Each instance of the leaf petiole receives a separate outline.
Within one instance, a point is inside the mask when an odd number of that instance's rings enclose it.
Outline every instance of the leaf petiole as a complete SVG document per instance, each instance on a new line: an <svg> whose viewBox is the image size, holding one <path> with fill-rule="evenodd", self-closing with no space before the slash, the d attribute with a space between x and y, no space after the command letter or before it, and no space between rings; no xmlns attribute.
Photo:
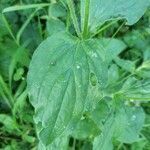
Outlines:
<svg viewBox="0 0 150 150"><path fill-rule="evenodd" d="M84 38L86 38L88 34L88 28L89 14L89 10L90 0L86 0L85 3L85 10L84 23L83 33L82 33Z"/></svg>
<svg viewBox="0 0 150 150"><path fill-rule="evenodd" d="M72 19L75 30L79 38L80 36L81 38L81 33L78 22L77 17L75 11L75 9L74 4L72 0L67 0L68 6L70 11L71 19Z"/></svg>

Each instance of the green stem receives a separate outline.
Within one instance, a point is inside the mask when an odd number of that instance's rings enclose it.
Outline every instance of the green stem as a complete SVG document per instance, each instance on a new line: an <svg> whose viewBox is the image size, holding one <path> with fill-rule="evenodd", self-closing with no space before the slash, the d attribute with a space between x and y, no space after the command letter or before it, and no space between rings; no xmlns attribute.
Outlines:
<svg viewBox="0 0 150 150"><path fill-rule="evenodd" d="M18 32L17 35L16 39L18 44L20 43L20 39L22 34L27 26L30 22L32 18L33 18L35 14L39 9L38 7L28 18L22 26Z"/></svg>
<svg viewBox="0 0 150 150"><path fill-rule="evenodd" d="M141 100L139 101L143 100L150 101L150 97L148 98L149 97L145 98L133 97L126 97L126 99L135 100Z"/></svg>
<svg viewBox="0 0 150 150"><path fill-rule="evenodd" d="M24 79L19 86L14 96L14 97L16 100L18 96L21 95L21 94L25 88L26 86L26 81Z"/></svg>
<svg viewBox="0 0 150 150"><path fill-rule="evenodd" d="M78 22L77 17L75 13L75 9L74 4L72 0L67 0L68 5L70 12L73 23L75 30L79 38L80 36L81 38L81 34Z"/></svg>
<svg viewBox="0 0 150 150"><path fill-rule="evenodd" d="M106 25L95 32L92 36L93 37L105 30L117 22L119 20L115 20L111 22Z"/></svg>
<svg viewBox="0 0 150 150"><path fill-rule="evenodd" d="M124 25L125 24L125 20L119 27L116 31L112 36L110 40L108 41L107 45L109 45L111 41L111 39L113 39L118 33Z"/></svg>
<svg viewBox="0 0 150 150"><path fill-rule="evenodd" d="M73 144L72 150L75 150L76 144L76 139L74 139Z"/></svg>
<svg viewBox="0 0 150 150"><path fill-rule="evenodd" d="M12 106L8 99L5 95L0 86L0 94L3 99L7 104L10 109L12 110Z"/></svg>
<svg viewBox="0 0 150 150"><path fill-rule="evenodd" d="M120 150L123 145L123 143L120 143L118 146L117 150Z"/></svg>
<svg viewBox="0 0 150 150"><path fill-rule="evenodd" d="M70 14L68 12L66 20L66 31L69 31L70 23Z"/></svg>
<svg viewBox="0 0 150 150"><path fill-rule="evenodd" d="M12 95L11 92L7 86L7 85L3 79L1 75L0 76L0 84L5 93L8 97L8 101L10 106L13 107L14 100Z"/></svg>
<svg viewBox="0 0 150 150"><path fill-rule="evenodd" d="M90 0L85 0L85 10L84 23L83 33L83 37L85 37L86 38L88 34L88 28L89 14L89 10Z"/></svg>
<svg viewBox="0 0 150 150"><path fill-rule="evenodd" d="M16 39L14 34L13 33L9 24L4 14L2 14L3 21L8 31L12 38L19 47L19 44Z"/></svg>
<svg viewBox="0 0 150 150"><path fill-rule="evenodd" d="M112 36L113 39L118 33L124 25L125 24L125 20L119 27L116 31Z"/></svg>

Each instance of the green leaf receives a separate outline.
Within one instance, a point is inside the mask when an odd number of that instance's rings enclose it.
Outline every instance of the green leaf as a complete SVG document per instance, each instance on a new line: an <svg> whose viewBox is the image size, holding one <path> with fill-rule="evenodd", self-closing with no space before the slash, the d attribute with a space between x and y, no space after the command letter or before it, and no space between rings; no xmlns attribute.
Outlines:
<svg viewBox="0 0 150 150"><path fill-rule="evenodd" d="M98 27L106 22L106 21L111 20L117 18L122 19L126 19L128 25L132 25L135 23L142 17L146 10L149 5L149 1L147 0L125 0L107 0L109 1L101 0L92 0L90 1L89 12L89 25L90 31L94 32ZM86 12L84 12L86 0L82 0L81 3L81 20L83 23L84 13Z"/></svg>
<svg viewBox="0 0 150 150"><path fill-rule="evenodd" d="M126 143L131 143L135 142L139 140L139 134L144 124L145 116L143 109L139 107L135 108L136 107L123 107L116 112L115 120L114 125L115 123L115 130L113 135L118 141Z"/></svg>
<svg viewBox="0 0 150 150"><path fill-rule="evenodd" d="M144 52L143 56L144 54L143 58L144 56L144 61L149 61L150 59L150 48L148 47Z"/></svg>
<svg viewBox="0 0 150 150"><path fill-rule="evenodd" d="M22 92L20 96L19 94L19 97L16 98L16 101L13 108L13 114L16 115L19 113L21 118L21 114L25 114L23 112L26 104L27 92L26 90Z"/></svg>
<svg viewBox="0 0 150 150"><path fill-rule="evenodd" d="M80 140L84 139L83 140L87 138L92 138L98 135L100 131L98 127L94 122L94 121L90 119L83 116L82 117L78 124L77 125L76 129L73 131L72 136L77 139L82 139Z"/></svg>
<svg viewBox="0 0 150 150"><path fill-rule="evenodd" d="M102 130L102 133L94 139L93 146L93 150L99 150L100 147L101 149L102 150L113 150L112 138L114 129L114 125L113 124L114 120L114 116L112 114L106 122Z"/></svg>
<svg viewBox="0 0 150 150"><path fill-rule="evenodd" d="M58 138L51 144L45 147L41 142L40 142L38 146L38 150L68 150L69 138L68 137L63 135L64 136L62 136Z"/></svg>
<svg viewBox="0 0 150 150"><path fill-rule="evenodd" d="M118 66L120 66L123 70L133 73L135 70L135 62L128 60L122 59L118 57L117 56L114 60Z"/></svg>
<svg viewBox="0 0 150 150"><path fill-rule="evenodd" d="M24 69L22 68L18 68L15 73L13 78L14 78L15 81L19 81L23 76L24 72Z"/></svg>
<svg viewBox="0 0 150 150"><path fill-rule="evenodd" d="M35 120L36 124L41 124L39 135L39 137L45 145L51 144L53 140L62 134L65 129L75 120L80 120L83 112L90 83L89 77L91 73L94 73L96 77L101 89L104 88L107 82L107 65L105 62L105 57L101 54L105 54L101 48L99 40L94 40L80 41L76 38L66 33L60 33L54 35L50 37L45 41L41 44L34 54L30 65L28 77L28 87L30 100L35 109ZM96 67L99 66L99 68Z"/></svg>
<svg viewBox="0 0 150 150"><path fill-rule="evenodd" d="M28 50L27 51L24 47L20 47L16 49L16 51L12 57L9 67L9 80L10 86L12 81L13 75L13 74L18 63L22 66L24 67L24 66L28 67L30 60Z"/></svg>
<svg viewBox="0 0 150 150"><path fill-rule="evenodd" d="M121 105L119 104L115 109L115 112L112 108L112 111L105 122L104 126L103 124L102 133L94 139L93 148L94 150L98 150L100 146L101 148L101 150L111 150L113 149L112 140L114 139L121 142L122 143L132 143L137 141L140 139L139 136L140 130L142 129L144 122L145 116L143 111L142 108L138 107L131 107L122 105L122 102ZM116 99L116 101L119 101L120 104L120 101L120 99Z"/></svg>
<svg viewBox="0 0 150 150"><path fill-rule="evenodd" d="M133 77L129 78L128 78L125 83L124 83L122 88L121 91L124 95L126 97L129 99L134 100L150 100L150 79L147 79L139 80Z"/></svg>
<svg viewBox="0 0 150 150"><path fill-rule="evenodd" d="M119 78L119 68L116 66L118 65L112 64L109 69L108 72L108 85L112 85L112 84L116 83Z"/></svg>
<svg viewBox="0 0 150 150"><path fill-rule="evenodd" d="M58 33L62 31L65 31L66 27L65 29L65 25L61 20L57 19L55 19L51 18L47 20L47 27L48 35L51 36L53 34Z"/></svg>
<svg viewBox="0 0 150 150"><path fill-rule="evenodd" d="M15 122L11 116L4 114L0 114L0 123L4 125L3 129L6 130L6 131L11 133L13 131L17 131L18 129L16 122Z"/></svg>
<svg viewBox="0 0 150 150"><path fill-rule="evenodd" d="M11 40L10 39L6 39L3 43L0 43L0 67L1 73L4 77L8 77L9 71L8 72L9 68L9 65L11 62L13 55L15 55L17 49L17 45ZM7 44L8 43L10 44Z"/></svg>
<svg viewBox="0 0 150 150"><path fill-rule="evenodd" d="M149 35L145 36L143 34L143 30L141 30L137 29L139 30L134 30L125 34L123 38L125 42L128 46L128 47L137 49L144 50L144 52L146 51L145 48L146 50L149 45L149 38L147 38L148 36ZM137 53L136 52L137 50L133 52Z"/></svg>
<svg viewBox="0 0 150 150"><path fill-rule="evenodd" d="M93 121L97 124L100 129L102 128L103 124L103 122L105 122L110 113L110 109L108 103L107 105L107 101L109 101L109 99L108 98L104 98L100 101L99 102L98 104L97 102L96 108L92 111L90 116Z"/></svg>
<svg viewBox="0 0 150 150"><path fill-rule="evenodd" d="M0 35L0 39L1 41L2 36L4 36L8 33L7 29L4 24L2 14L0 14L0 32L1 30Z"/></svg>
<svg viewBox="0 0 150 150"><path fill-rule="evenodd" d="M104 52L107 53L102 55L106 56L106 58L108 62L109 63L119 55L122 51L126 49L126 47L127 47L125 43L120 40L112 38L102 38L100 41L101 45L101 49L104 49Z"/></svg>
<svg viewBox="0 0 150 150"><path fill-rule="evenodd" d="M146 144L147 143L145 139L143 139L140 141L132 144L131 149L132 150L143 150L145 148Z"/></svg>
<svg viewBox="0 0 150 150"><path fill-rule="evenodd" d="M102 90L99 85L98 81L96 79L96 83L94 84L92 82L90 79L91 84L92 84L94 85L91 85L90 84L87 96L84 110L85 112L92 111L95 109L99 101L103 98L103 94Z"/></svg>
<svg viewBox="0 0 150 150"><path fill-rule="evenodd" d="M150 78L150 60L146 60L148 61L144 61L138 69L137 67L136 73L137 75L143 78Z"/></svg>
<svg viewBox="0 0 150 150"><path fill-rule="evenodd" d="M52 17L57 17L55 18L60 17L65 17L66 15L66 11L62 4L60 3L52 3L49 8L49 16Z"/></svg>

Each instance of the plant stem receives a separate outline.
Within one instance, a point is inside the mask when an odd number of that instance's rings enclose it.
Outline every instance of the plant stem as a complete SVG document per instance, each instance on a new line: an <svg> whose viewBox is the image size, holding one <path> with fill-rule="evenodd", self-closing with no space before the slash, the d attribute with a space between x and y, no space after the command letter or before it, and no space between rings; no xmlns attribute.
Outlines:
<svg viewBox="0 0 150 150"><path fill-rule="evenodd" d="M117 150L120 150L123 145L123 143L120 143L118 146Z"/></svg>
<svg viewBox="0 0 150 150"><path fill-rule="evenodd" d="M83 33L83 37L85 37L86 38L88 34L88 28L89 14L89 10L90 0L85 0L85 10L84 23Z"/></svg>
<svg viewBox="0 0 150 150"><path fill-rule="evenodd" d="M80 36L81 38L81 34L78 22L77 17L75 13L75 9L74 5L73 0L67 0L68 5L70 12L73 23L75 30L79 38Z"/></svg>
<svg viewBox="0 0 150 150"><path fill-rule="evenodd" d="M143 100L150 101L150 97L144 98L140 97L142 98L138 97L126 97L124 98L132 100L136 100L143 101L141 100L145 101Z"/></svg>
<svg viewBox="0 0 150 150"><path fill-rule="evenodd" d="M19 44L16 39L14 34L13 33L9 24L4 14L2 14L3 21L8 31L12 38L19 47Z"/></svg>
<svg viewBox="0 0 150 150"><path fill-rule="evenodd" d="M16 38L18 44L20 44L20 40L21 36L23 33L25 29L30 22L32 18L33 18L35 14L39 9L38 7L28 18L22 26L18 32Z"/></svg>
<svg viewBox="0 0 150 150"><path fill-rule="evenodd" d="M11 93L11 92L7 86L7 85L3 79L1 75L0 76L0 84L5 93L8 97L8 101L10 106L11 106L12 109L14 101L12 94Z"/></svg>
<svg viewBox="0 0 150 150"><path fill-rule="evenodd" d="M125 20L119 27L116 31L112 36L110 40L108 41L107 45L109 45L111 41L111 39L113 39L118 33L124 25L125 24Z"/></svg>
<svg viewBox="0 0 150 150"><path fill-rule="evenodd" d="M12 106L8 99L5 95L3 91L2 90L1 88L0 90L0 94L3 99L7 104L10 109L11 110L12 110Z"/></svg>
<svg viewBox="0 0 150 150"><path fill-rule="evenodd" d="M111 22L106 25L98 30L97 29L97 33L96 31L91 37L93 37L105 30L117 22L119 20L115 20Z"/></svg>
<svg viewBox="0 0 150 150"><path fill-rule="evenodd" d="M72 150L75 150L76 144L76 139L73 140L73 145Z"/></svg>
<svg viewBox="0 0 150 150"><path fill-rule="evenodd" d="M125 24L125 20L119 27L116 31L112 36L113 39L118 33L124 25Z"/></svg>

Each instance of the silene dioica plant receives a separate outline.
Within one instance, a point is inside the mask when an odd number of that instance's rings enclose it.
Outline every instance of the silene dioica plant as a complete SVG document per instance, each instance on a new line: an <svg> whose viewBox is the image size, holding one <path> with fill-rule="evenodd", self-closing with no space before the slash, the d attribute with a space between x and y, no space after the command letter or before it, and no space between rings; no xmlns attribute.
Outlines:
<svg viewBox="0 0 150 150"><path fill-rule="evenodd" d="M88 138L93 144L93 150L112 150L114 143L118 142L123 143L132 143L138 141L142 138L140 131L144 123L144 112L140 106L135 106L142 100L150 100L150 76L145 74L145 76L141 75L145 69L149 68L150 62L150 57L146 57L144 63L137 67L136 65L128 60L122 59L119 54L126 49L126 44L119 39L97 36L106 28L120 20L127 25L133 25L142 17L149 5L149 0L83 0L79 1L67 0L61 0L58 5L53 2L50 6L50 10L56 19L49 20L47 24L54 25L48 29L52 34L43 42L40 45L34 53L29 69L28 78L28 89L30 101L34 107L35 111L34 119L39 140L39 150L52 149L63 150L67 149L68 137L80 139ZM66 18L66 25L58 19L61 17Z"/></svg>

